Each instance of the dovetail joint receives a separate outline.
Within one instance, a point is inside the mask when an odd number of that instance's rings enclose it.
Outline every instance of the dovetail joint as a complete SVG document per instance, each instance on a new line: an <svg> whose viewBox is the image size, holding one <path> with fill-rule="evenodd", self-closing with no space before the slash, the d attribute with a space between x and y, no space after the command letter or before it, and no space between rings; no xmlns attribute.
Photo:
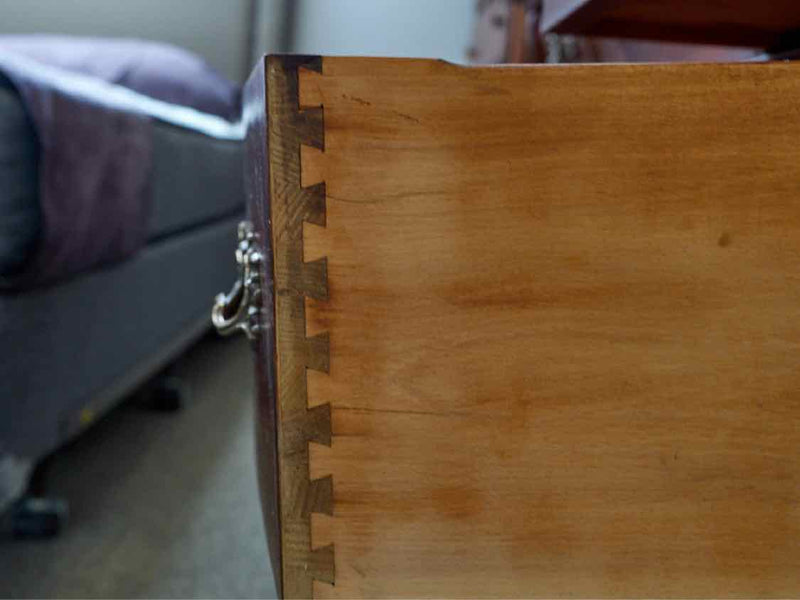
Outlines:
<svg viewBox="0 0 800 600"><path fill-rule="evenodd" d="M324 126L324 111L323 106L300 109L298 96L298 113L297 126L299 143L325 151ZM310 480L304 504L310 528L310 514L315 513L333 515L333 477L329 475L318 479ZM326 184L322 182L311 186L302 187L305 209L303 213L304 221L317 225L324 226L326 222ZM304 263L305 271L304 283L308 286L304 291L305 295L316 300L324 300L328 297L327 274L327 257ZM308 442L330 446L332 436L330 403L307 410L310 423ZM306 368L329 373L329 334L325 333L306 338ZM334 584L334 545L312 550L309 544L311 554L312 578L330 584ZM317 64L318 70L321 71L321 64ZM297 75L299 92L299 73Z"/></svg>
<svg viewBox="0 0 800 600"><path fill-rule="evenodd" d="M270 136L271 176L274 180L272 206L274 221L279 223L282 237L281 257L276 246L276 308L277 349L288 360L279 360L279 380L285 381L283 392L279 386L280 423L279 432L283 545L283 589L286 596L310 597L313 592L313 580L334 584L334 550L333 545L312 549L311 518L312 513L333 515L333 479L331 475L311 480L309 443L331 446L331 406L326 404L308 408L307 369L325 372L329 370L329 338L327 333L308 337L306 333L305 297L324 301L328 295L326 258L305 262L303 258L303 222L326 226L326 190L324 182L302 187L302 145L324 151L324 107L300 107L300 68L320 72L322 67L319 57L287 57L268 58L269 86L276 103Z"/></svg>

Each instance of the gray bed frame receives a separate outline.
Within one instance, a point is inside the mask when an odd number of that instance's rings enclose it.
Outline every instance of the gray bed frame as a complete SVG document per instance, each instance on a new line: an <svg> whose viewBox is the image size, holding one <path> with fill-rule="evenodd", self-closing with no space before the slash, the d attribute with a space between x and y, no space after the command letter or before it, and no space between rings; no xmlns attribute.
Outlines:
<svg viewBox="0 0 800 600"><path fill-rule="evenodd" d="M27 480L34 466L86 428L138 386L158 372L210 328L210 308L216 293L229 288L236 276L234 257L237 225L244 213L242 162L243 143L210 139L159 123L154 136L154 194L149 243L129 260L85 273L61 283L24 292L0 291L0 514L25 492Z"/></svg>

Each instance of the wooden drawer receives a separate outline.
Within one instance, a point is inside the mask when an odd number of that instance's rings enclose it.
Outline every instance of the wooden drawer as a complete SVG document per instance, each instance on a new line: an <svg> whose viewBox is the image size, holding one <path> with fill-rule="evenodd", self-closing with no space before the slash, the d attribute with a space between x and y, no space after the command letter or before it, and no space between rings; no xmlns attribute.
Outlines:
<svg viewBox="0 0 800 600"><path fill-rule="evenodd" d="M270 56L257 68L247 87L249 193L258 242L266 254L259 364L261 379L259 443L265 513L278 584L286 597L784 597L800 595L800 371L796 364L800 336L800 65L790 63L699 65L470 68L426 60Z"/></svg>

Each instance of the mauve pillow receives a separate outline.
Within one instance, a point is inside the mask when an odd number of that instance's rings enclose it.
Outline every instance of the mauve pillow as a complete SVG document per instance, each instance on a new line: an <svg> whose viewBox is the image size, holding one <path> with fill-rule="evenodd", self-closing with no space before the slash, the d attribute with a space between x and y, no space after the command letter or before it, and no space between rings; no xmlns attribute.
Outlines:
<svg viewBox="0 0 800 600"><path fill-rule="evenodd" d="M90 38L38 34L34 35L0 35L0 49L15 52L48 65L96 77L110 83L119 85L155 99L192 108L233 121L240 119L240 88L218 73L196 54L168 44L130 39Z"/></svg>

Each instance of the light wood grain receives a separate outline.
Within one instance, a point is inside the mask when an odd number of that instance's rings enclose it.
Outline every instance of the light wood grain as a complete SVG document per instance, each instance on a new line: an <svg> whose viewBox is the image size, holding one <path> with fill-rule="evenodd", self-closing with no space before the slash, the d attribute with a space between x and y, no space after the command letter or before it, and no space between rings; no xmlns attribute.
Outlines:
<svg viewBox="0 0 800 600"><path fill-rule="evenodd" d="M322 73L300 72L300 103L320 101L324 109L324 152L303 152L303 185L325 180L327 203L326 227L305 223L302 253L306 261L327 256L327 298L304 298L307 335L327 332L330 346L328 373L307 371L307 408L331 406L332 446L309 445L309 478L332 476L333 514L311 516L311 547L334 544L335 584L313 582L317 597L690 597L775 597L800 595L800 521L797 448L800 444L800 205L797 200L800 181L800 66L792 64L467 69L432 61L324 58Z"/></svg>

